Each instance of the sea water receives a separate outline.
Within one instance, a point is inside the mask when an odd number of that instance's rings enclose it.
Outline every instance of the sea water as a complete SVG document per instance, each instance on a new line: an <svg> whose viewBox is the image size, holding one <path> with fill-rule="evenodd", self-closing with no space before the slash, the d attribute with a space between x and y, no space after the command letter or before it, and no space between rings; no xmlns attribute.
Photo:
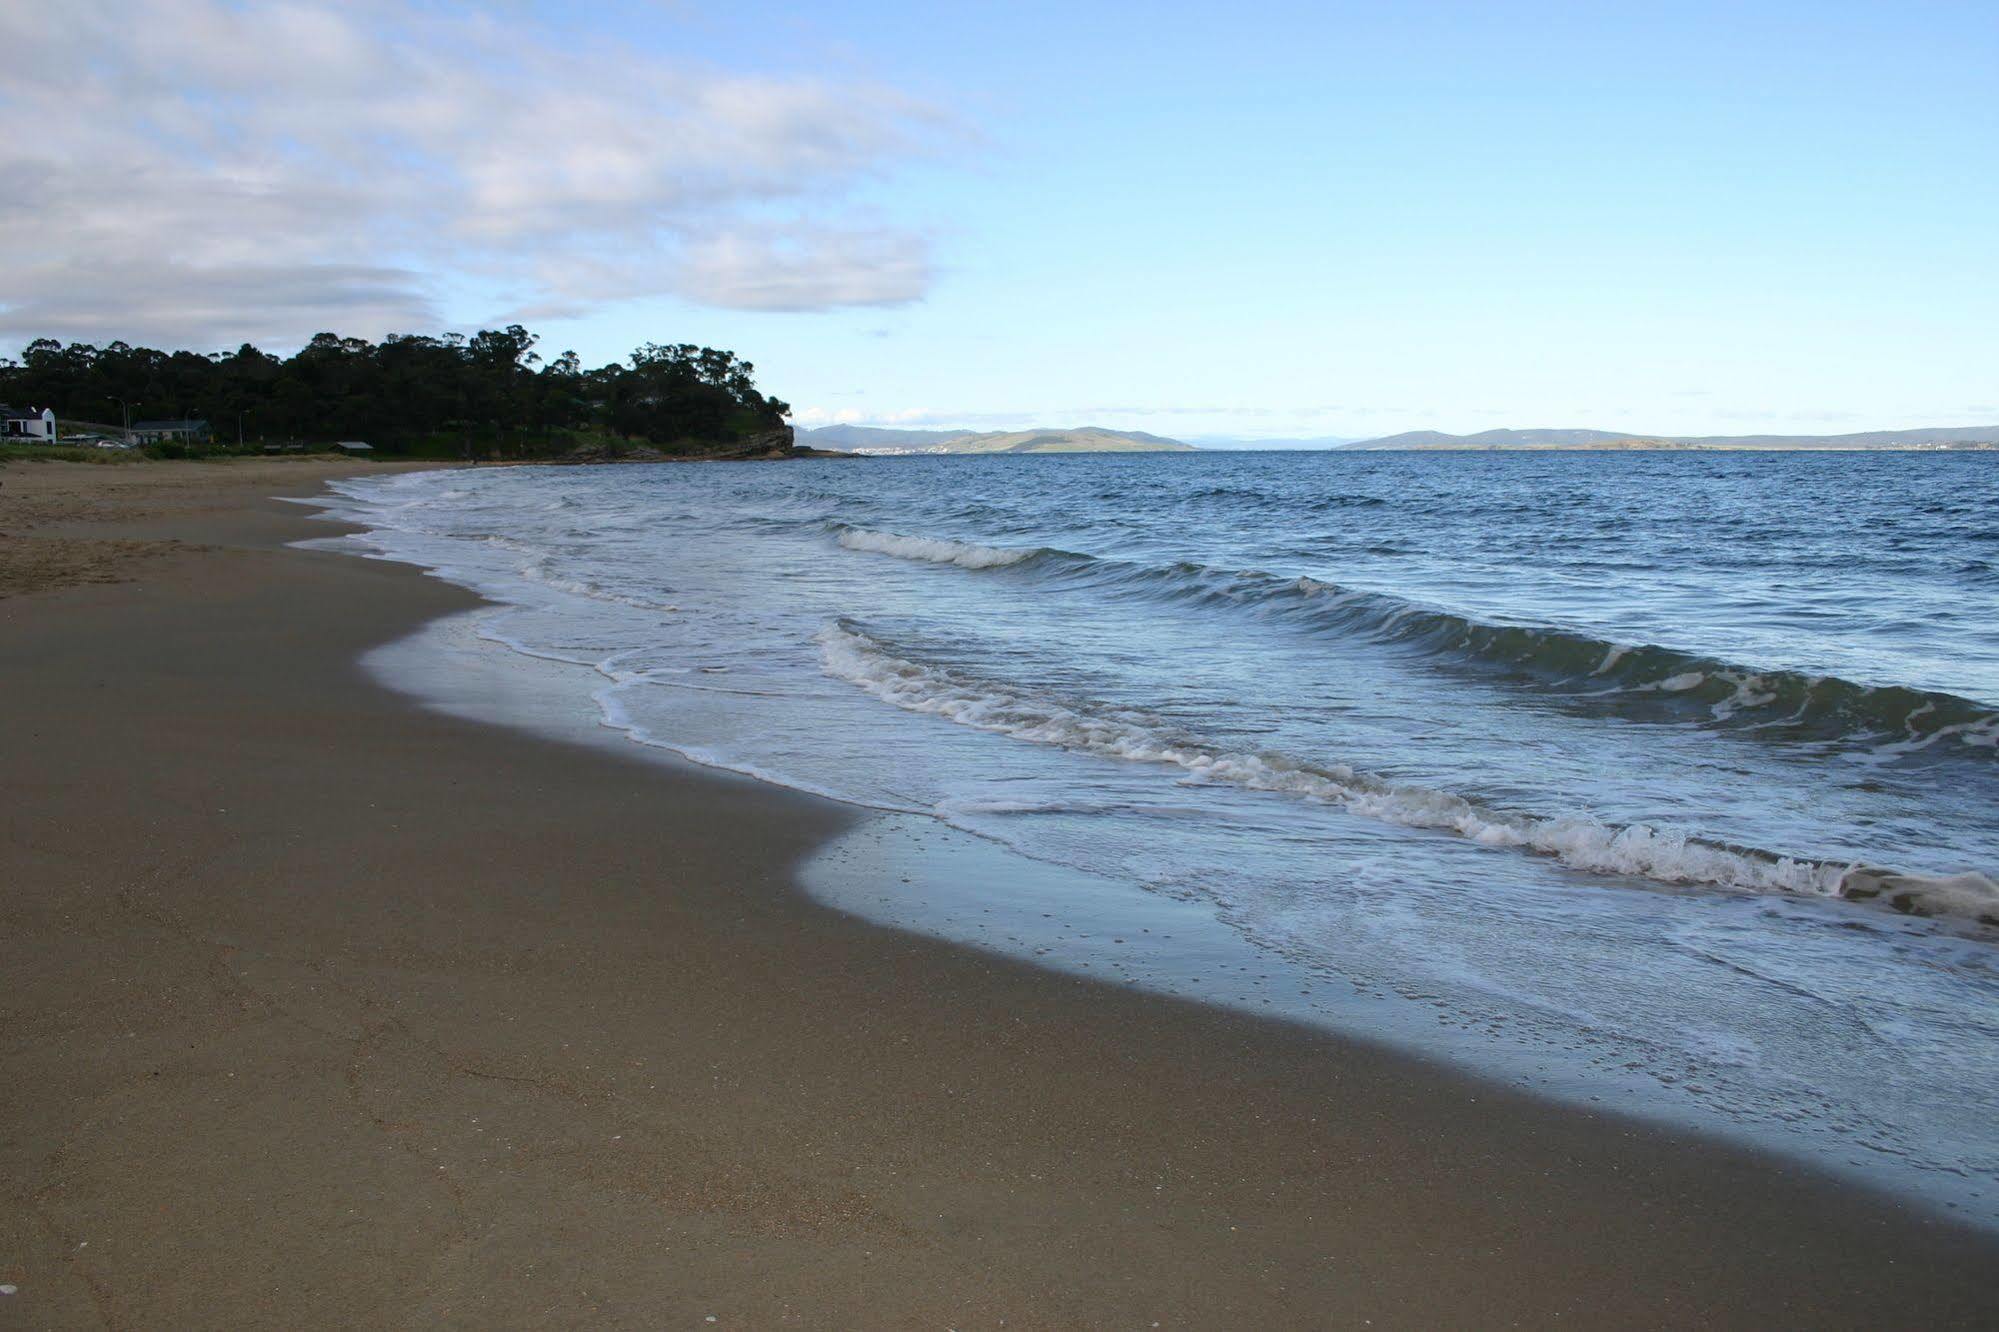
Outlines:
<svg viewBox="0 0 1999 1332"><path fill-rule="evenodd" d="M347 543L435 570L499 603L381 656L391 680L500 719L527 712L490 682L508 669L572 672L564 709L605 735L881 811L807 870L807 887L846 909L1049 965L1384 1040L1583 1103L1604 1103L1792 1153L1999 1224L1999 633L1999 454L1329 453L918 458L434 472L342 481L334 512L368 529Z"/></svg>

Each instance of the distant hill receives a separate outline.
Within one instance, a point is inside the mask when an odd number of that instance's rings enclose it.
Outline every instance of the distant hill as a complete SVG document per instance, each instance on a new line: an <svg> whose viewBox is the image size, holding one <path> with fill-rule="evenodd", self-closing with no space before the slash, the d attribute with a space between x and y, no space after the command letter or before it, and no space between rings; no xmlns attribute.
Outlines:
<svg viewBox="0 0 1999 1332"><path fill-rule="evenodd" d="M963 437L967 433L961 430L912 430L841 424L797 431L798 441L819 448L849 450L863 450L874 447L908 447L942 442Z"/></svg>
<svg viewBox="0 0 1999 1332"><path fill-rule="evenodd" d="M799 432L800 443L811 447L848 449L856 452L894 454L975 454L1193 451L1194 445L1141 432L1122 432L1093 427L1061 429L1047 428L1008 432L912 430L837 425Z"/></svg>
<svg viewBox="0 0 1999 1332"><path fill-rule="evenodd" d="M1353 447L1368 449L1481 448L1557 448L1598 447L1634 438L1628 435L1591 429L1497 429L1462 436L1433 431L1414 431L1360 442Z"/></svg>
<svg viewBox="0 0 1999 1332"><path fill-rule="evenodd" d="M1680 437L1651 436L1583 429L1496 429L1468 435L1453 435L1432 431L1417 431L1361 441L1348 447L1358 450L1531 450L1570 449L1623 450L1876 450L1999 447L1999 425L1979 427L1926 428L1833 435L1775 435Z"/></svg>
<svg viewBox="0 0 1999 1332"><path fill-rule="evenodd" d="M1753 435L1691 438L1679 442L1704 447L1737 448L1771 448L1892 449L1949 446L1999 446L1999 425L1971 427L1921 428L1895 431L1877 431L1825 436Z"/></svg>
<svg viewBox="0 0 1999 1332"><path fill-rule="evenodd" d="M1497 429L1463 435L1420 430L1358 441L1337 437L1264 439L1205 437L1197 444L1136 431L1116 431L1095 427L998 432L835 425L797 432L800 446L882 454L980 454L1077 452L1129 452L1278 449L1422 450L1426 451L1607 450L1877 450L1999 448L1999 426L1941 427L1831 435L1761 435L1676 437L1576 428Z"/></svg>
<svg viewBox="0 0 1999 1332"><path fill-rule="evenodd" d="M1289 437L1265 438L1222 436L1197 436L1188 441L1200 449L1248 451L1266 450L1275 451L1306 451L1342 448L1357 442L1354 436Z"/></svg>

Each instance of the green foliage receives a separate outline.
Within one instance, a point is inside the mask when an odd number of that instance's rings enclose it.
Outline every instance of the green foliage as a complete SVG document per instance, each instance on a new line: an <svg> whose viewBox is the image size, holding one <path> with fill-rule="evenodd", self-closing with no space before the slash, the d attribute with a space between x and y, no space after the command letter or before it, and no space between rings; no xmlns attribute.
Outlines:
<svg viewBox="0 0 1999 1332"><path fill-rule="evenodd" d="M27 346L18 362L0 361L0 401L54 406L63 419L117 421L128 411L133 419L206 419L215 434L210 444L153 444L152 456L204 456L233 451L239 436L253 453L264 440L323 445L345 439L366 440L386 455L555 457L581 444L639 439L672 452L727 444L780 426L789 407L755 389L752 365L727 351L689 345L646 344L623 363L586 371L573 351L545 362L534 351L538 337L517 324L471 337L393 335L378 343L321 333L291 357L282 360L247 344L233 352L208 354L38 339Z"/></svg>
<svg viewBox="0 0 1999 1332"><path fill-rule="evenodd" d="M99 464L119 464L140 461L142 456L136 451L119 449L73 448L56 445L19 444L8 442L0 444L0 463L11 461L60 461Z"/></svg>

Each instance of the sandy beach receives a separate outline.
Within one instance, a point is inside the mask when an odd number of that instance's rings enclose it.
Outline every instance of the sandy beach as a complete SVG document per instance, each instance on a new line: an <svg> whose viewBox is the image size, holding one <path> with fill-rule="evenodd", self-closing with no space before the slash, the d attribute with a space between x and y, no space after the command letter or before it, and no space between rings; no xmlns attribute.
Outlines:
<svg viewBox="0 0 1999 1332"><path fill-rule="evenodd" d="M841 917L795 891L791 867L856 816L842 807L751 782L481 726L421 709L370 681L356 657L472 600L410 568L285 545L335 530L271 496L309 494L356 463L255 462L0 467L0 1052L7 1094L0 1103L0 1327L625 1327L1988 1326L1999 1319L1999 1238L1753 1154L1524 1096L1372 1047L1049 973Z"/></svg>

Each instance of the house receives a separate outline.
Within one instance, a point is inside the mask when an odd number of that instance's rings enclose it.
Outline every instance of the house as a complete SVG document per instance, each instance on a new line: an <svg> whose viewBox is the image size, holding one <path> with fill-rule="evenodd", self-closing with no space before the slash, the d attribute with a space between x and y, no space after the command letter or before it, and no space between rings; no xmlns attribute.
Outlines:
<svg viewBox="0 0 1999 1332"><path fill-rule="evenodd" d="M374 452L373 447L368 443L356 441L340 441L333 445L334 450L341 453L356 456L370 455Z"/></svg>
<svg viewBox="0 0 1999 1332"><path fill-rule="evenodd" d="M187 443L206 441L211 435L210 425L206 420L189 419L185 420L150 420L134 422L130 428L131 435L140 443L182 442Z"/></svg>
<svg viewBox="0 0 1999 1332"><path fill-rule="evenodd" d="M56 419L53 410L48 408L36 412L32 408L24 411L0 405L0 438L15 440L36 440L52 444L57 440Z"/></svg>

